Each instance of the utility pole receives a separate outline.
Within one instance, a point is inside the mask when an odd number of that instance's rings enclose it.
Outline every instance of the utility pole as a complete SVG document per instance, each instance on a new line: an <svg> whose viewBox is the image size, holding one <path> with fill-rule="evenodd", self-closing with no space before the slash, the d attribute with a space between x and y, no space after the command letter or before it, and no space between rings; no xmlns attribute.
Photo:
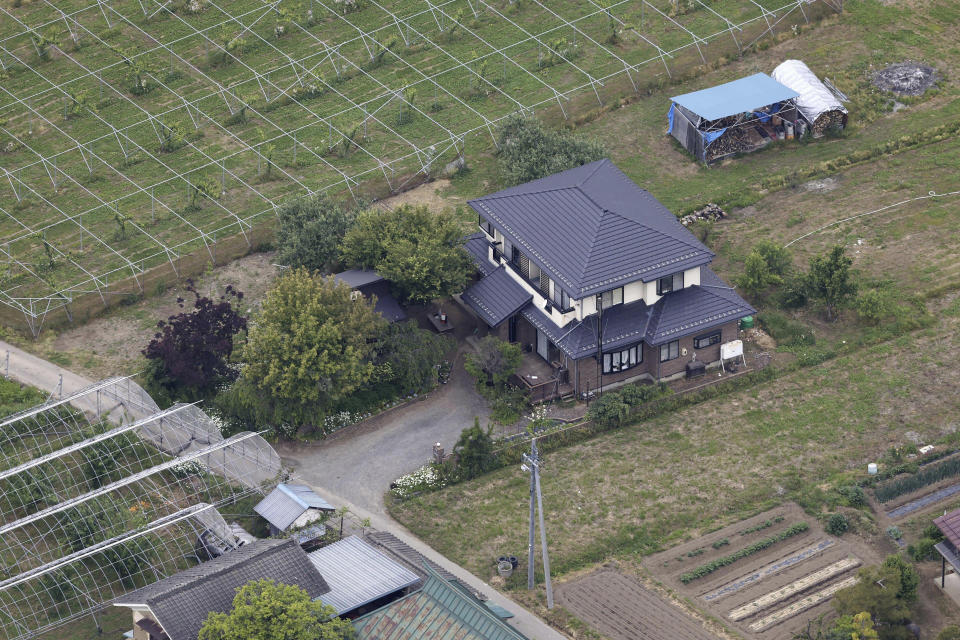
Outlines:
<svg viewBox="0 0 960 640"><path fill-rule="evenodd" d="M540 482L540 465L541 461L537 449L535 437L531 441L531 455L523 454L522 470L530 472L531 476L530 497L529 541L528 548L528 589L534 589L534 525L534 514L535 506L538 513L542 555L545 577L545 583L547 595L547 608L552 609L554 604L549 560L542 502L542 494ZM533 501L536 497L536 505Z"/></svg>

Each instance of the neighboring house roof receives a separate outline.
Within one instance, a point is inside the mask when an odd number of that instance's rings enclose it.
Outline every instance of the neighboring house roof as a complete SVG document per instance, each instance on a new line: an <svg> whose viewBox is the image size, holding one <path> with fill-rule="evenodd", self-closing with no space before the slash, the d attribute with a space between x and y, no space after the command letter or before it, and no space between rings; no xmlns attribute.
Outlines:
<svg viewBox="0 0 960 640"><path fill-rule="evenodd" d="M383 548L398 558L402 560L416 572L421 574L425 579L430 574L424 569L429 569L445 580L452 580L456 579L454 575L439 565L428 559L398 538L389 532L371 531L365 538L372 543Z"/></svg>
<svg viewBox="0 0 960 640"><path fill-rule="evenodd" d="M350 269L333 275L335 280L355 289L377 282L385 279L375 271L363 269Z"/></svg>
<svg viewBox="0 0 960 640"><path fill-rule="evenodd" d="M262 516L272 525L283 532L299 517L310 508L318 509L324 511L335 511L334 507L328 503L306 486L302 485L291 485L280 483L276 488L254 507L254 511Z"/></svg>
<svg viewBox="0 0 960 640"><path fill-rule="evenodd" d="M957 509L935 519L933 522L944 535L945 537L955 548L960 549L960 509Z"/></svg>
<svg viewBox="0 0 960 640"><path fill-rule="evenodd" d="M572 297L576 299L638 280L648 281L710 262L714 254L681 225L675 216L649 193L636 185L611 162L604 159L473 200L468 203Z"/></svg>
<svg viewBox="0 0 960 640"><path fill-rule="evenodd" d="M508 273L506 267L500 266L465 290L461 296L464 302L472 309L491 327L496 327L526 305L532 301L533 296L528 292Z"/></svg>
<svg viewBox="0 0 960 640"><path fill-rule="evenodd" d="M387 293L377 293L374 306L374 310L379 313L389 322L399 322L407 319L408 317L401 304L391 295Z"/></svg>
<svg viewBox="0 0 960 640"><path fill-rule="evenodd" d="M330 590L319 597L322 602L333 607L339 616L385 596L420 582L419 576L378 551L356 536L350 536L306 555L309 560L330 586Z"/></svg>
<svg viewBox="0 0 960 640"><path fill-rule="evenodd" d="M707 120L715 120L759 109L775 103L786 101L797 97L798 93L763 73L757 73L750 76L694 92L672 97L671 101L682 106L697 115Z"/></svg>
<svg viewBox="0 0 960 640"><path fill-rule="evenodd" d="M755 313L754 309L708 267L700 267L701 283L662 296L652 307L641 301L615 306L603 311L602 324L603 351L609 351L641 341L654 346L707 330ZM597 354L597 314L559 328L547 315L530 303L520 312L528 321L546 334L551 341L569 357L577 360Z"/></svg>
<svg viewBox="0 0 960 640"><path fill-rule="evenodd" d="M171 640L196 640L203 624L210 612L229 612L236 590L249 582L261 579L272 579L279 583L301 586L314 599L328 592L330 588L308 559L306 554L295 541L270 539L252 542L219 557L117 598L112 604L118 606L147 605Z"/></svg>
<svg viewBox="0 0 960 640"><path fill-rule="evenodd" d="M476 232L466 237L464 245L464 248L473 259L482 277L486 276L495 268L489 260L489 242L486 236L483 232Z"/></svg>
<svg viewBox="0 0 960 640"><path fill-rule="evenodd" d="M433 573L426 581L421 589L375 611L354 620L358 640L406 640L414 638L418 640L527 640L522 634L496 616L486 605L472 596L455 581L449 583Z"/></svg>

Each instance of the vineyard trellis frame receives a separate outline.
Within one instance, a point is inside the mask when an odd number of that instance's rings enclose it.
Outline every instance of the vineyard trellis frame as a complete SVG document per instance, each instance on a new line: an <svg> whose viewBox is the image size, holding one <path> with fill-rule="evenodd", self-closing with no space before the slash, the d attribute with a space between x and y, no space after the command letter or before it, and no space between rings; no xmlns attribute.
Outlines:
<svg viewBox="0 0 960 640"><path fill-rule="evenodd" d="M145 391L128 378L111 378L3 419L0 455L0 556L6 560L0 578L0 640L24 640L83 616L92 615L117 596L186 568L201 557L198 545L214 545L225 553L239 545L216 508L254 494L264 494L279 481L282 470L278 455L259 435L247 432L224 439L215 423L194 404L179 404L161 411ZM93 483L91 471L113 463L113 474Z"/></svg>
<svg viewBox="0 0 960 640"><path fill-rule="evenodd" d="M18 230L0 239L0 262L8 267L0 282L0 302L22 313L31 333L38 336L49 313L62 309L72 322L71 304L80 296L94 295L107 306L113 284L130 278L142 294L147 270L165 263L179 276L179 259L199 248L215 260L216 239L240 233L251 247L250 231L275 214L283 197L342 190L358 200L360 184L382 178L391 193L430 173L444 157L464 158L467 139L481 134L496 143L495 127L504 118L554 106L568 119L571 98L587 91L603 106L601 87L623 76L638 93L640 69L654 63L672 78L670 60L690 48L706 63L705 47L719 38L731 38L739 53L768 34L796 11L809 21L804 5L822 3L840 12L843 0L776 0L777 7L766 7L756 0L741 0L758 10L741 20L724 14L706 0L689 0L691 6L717 19L716 30L699 33L648 0L640 0L641 24L631 24L621 16L638 0L588 0L574 17L541 0L527 0L551 20L538 30L528 28L489 0L426 0L406 13L392 10L387 0L362 0L383 19L371 30L327 0L308 0L310 21L289 19L284 26L307 43L307 54L295 57L283 49L281 41L257 30L272 18L280 25L283 0L273 0L233 13L222 0L202 0L207 11L218 12L212 23L197 27L190 17L166 10L163 0L136 0L137 15L125 15L116 3L96 2L66 12L51 0L40 0L49 17L37 24L26 24L12 10L0 6L0 17L15 27L12 33L0 33L0 70L18 69L36 79L36 87L20 95L0 85L0 131L30 158L15 167L1 167L0 187L9 187L16 205L0 208L0 217L13 221ZM107 29L125 29L145 45L135 52L122 52L121 60L90 66L58 43L45 44L72 72L66 80L52 77L29 58L41 54L37 33L64 25L72 43L116 50L88 21L97 21ZM109 77L151 57L168 61L168 78L177 70L203 86L199 96L184 97L155 69L143 71L147 81L169 101L159 110L149 110ZM101 100L113 100L136 116L131 121L115 123L92 108L82 112L100 127L96 135L82 139L73 136L40 104L55 99L65 115L83 86L95 86ZM233 148L216 152L185 136L184 144L194 161L186 171L166 160L137 134L150 130L161 144L168 118L182 114L195 133L202 129L227 141ZM196 193L203 175L218 175L222 196L232 187L263 206L245 211L212 196L201 199L217 214L213 226L193 221L167 194ZM221 82L199 61L176 49L189 43L220 53L244 75L234 83ZM130 255L89 224L92 217L112 215L126 240L126 225L148 244L141 255ZM590 20L602 19L651 53L635 61L589 31ZM247 62L213 34L239 28L234 38L249 38L271 55L266 66ZM148 209L153 223L158 210L182 227L172 241L150 231L148 224L124 213L129 205ZM323 180L313 181L273 161L270 154L281 144L303 163L306 159L323 170ZM492 42L462 19L463 1L473 17L488 16L515 36L505 43ZM270 129L255 141L234 132L218 115L224 107L232 118L249 113ZM429 134L414 139L388 120L386 110L396 105L430 125ZM448 84L451 76L503 102L504 108L492 115ZM452 104L467 121L448 122L410 97L419 90ZM397 37L408 47L421 45L440 60L439 68L421 68L391 48ZM289 188L276 193L243 174L245 158L276 174ZM588 69L550 39L568 33L601 61ZM69 280L62 283L44 275L32 243L38 237L51 265L69 267ZM342 41L329 44L311 30L317 11L347 34ZM647 27L654 17L687 39L674 46L661 46ZM544 52L573 79L557 87L538 71ZM337 109L319 112L297 93L313 88L336 99ZM123 186L121 195L100 193L86 182L100 169ZM482 51L459 56L443 43L456 28ZM398 84L387 83L376 74L378 56L398 66L409 78ZM17 211L26 199L34 200L53 216L34 225ZM45 238L64 227L79 240L80 255ZM162 177L141 181L125 162L142 161L162 169ZM58 148L49 154L35 147L32 134L38 126L57 138ZM281 98L303 117L284 124L268 115ZM178 29L176 38L163 39L149 29L161 12ZM531 98L505 87L509 71L538 89ZM346 76L360 78L371 94L355 97L337 86ZM370 124L394 147L379 153L364 144ZM86 206L66 206L55 197L64 186L76 191ZM104 269L83 261L84 244L99 251L109 263ZM338 146L360 158L356 163L327 157ZM363 130L362 138L342 125L343 118L355 115ZM762 22L760 34L751 42L741 41L746 26ZM326 151L304 141L317 131L325 132ZM490 63L503 65L500 83L482 71ZM518 58L535 49L538 69L527 68ZM27 283L10 285L7 278L13 269ZM366 53L361 61L343 52L352 47ZM106 155L119 152L123 159L116 167ZM39 175L50 182L53 193L44 190ZM325 78L322 69L331 69L336 77ZM21 130L9 119L20 118Z"/></svg>

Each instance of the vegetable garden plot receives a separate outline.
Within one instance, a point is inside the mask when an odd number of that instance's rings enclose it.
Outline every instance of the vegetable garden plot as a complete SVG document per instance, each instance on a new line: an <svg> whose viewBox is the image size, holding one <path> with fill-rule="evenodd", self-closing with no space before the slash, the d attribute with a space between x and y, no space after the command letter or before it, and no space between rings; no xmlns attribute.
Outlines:
<svg viewBox="0 0 960 640"><path fill-rule="evenodd" d="M377 182L394 191L476 146L489 148L497 121L517 111L552 108L568 113L586 97L600 101L636 89L691 62L702 65L718 47L739 49L783 26L788 14L799 20L830 10L823 2L728 0L676 3L669 0L558 2L363 0L353 3L201 0L197 11L152 0L86 4L45 0L2 11L0 23L0 181L7 192L0 217L0 249L7 265L0 279L0 301L23 312L35 333L47 314L87 295L108 299L119 280L130 279L142 290L145 271L168 262L176 272L179 257L213 250L225 236L251 237L254 226L271 219L282 198L324 189L361 197Z"/></svg>

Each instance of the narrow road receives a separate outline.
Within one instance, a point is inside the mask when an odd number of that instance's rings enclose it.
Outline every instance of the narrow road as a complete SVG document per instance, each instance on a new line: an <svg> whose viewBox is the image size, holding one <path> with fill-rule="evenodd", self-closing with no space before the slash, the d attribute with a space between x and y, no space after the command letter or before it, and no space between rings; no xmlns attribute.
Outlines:
<svg viewBox="0 0 960 640"><path fill-rule="evenodd" d="M487 595L490 601L511 611L515 616L508 621L531 640L563 640L567 637L549 626L538 617L466 570L435 551L387 515L383 507L383 494L392 480L429 460L432 443L439 441L449 450L464 427L472 424L476 415L484 425L488 415L483 402L471 387L472 382L458 362L448 384L423 400L384 414L354 428L348 429L325 445L312 447L284 446L277 448L285 463L293 465L297 477L311 486L332 504L347 506L358 518L369 518L373 528L391 533L474 589ZM94 382L0 340L0 365L10 378L52 394L66 396ZM82 410L96 412L96 406L77 406ZM5 364L9 352L9 371Z"/></svg>
<svg viewBox="0 0 960 640"><path fill-rule="evenodd" d="M450 380L423 399L384 413L369 420L347 428L316 444L282 443L275 447L286 466L292 467L299 478L312 486L322 487L336 495L343 496L359 507L384 516L383 497L391 482L400 476L413 471L431 460L433 446L437 441L449 453L463 430L472 426L476 417L484 427L490 416L485 400L473 389L473 379L463 368L461 355L455 361Z"/></svg>

